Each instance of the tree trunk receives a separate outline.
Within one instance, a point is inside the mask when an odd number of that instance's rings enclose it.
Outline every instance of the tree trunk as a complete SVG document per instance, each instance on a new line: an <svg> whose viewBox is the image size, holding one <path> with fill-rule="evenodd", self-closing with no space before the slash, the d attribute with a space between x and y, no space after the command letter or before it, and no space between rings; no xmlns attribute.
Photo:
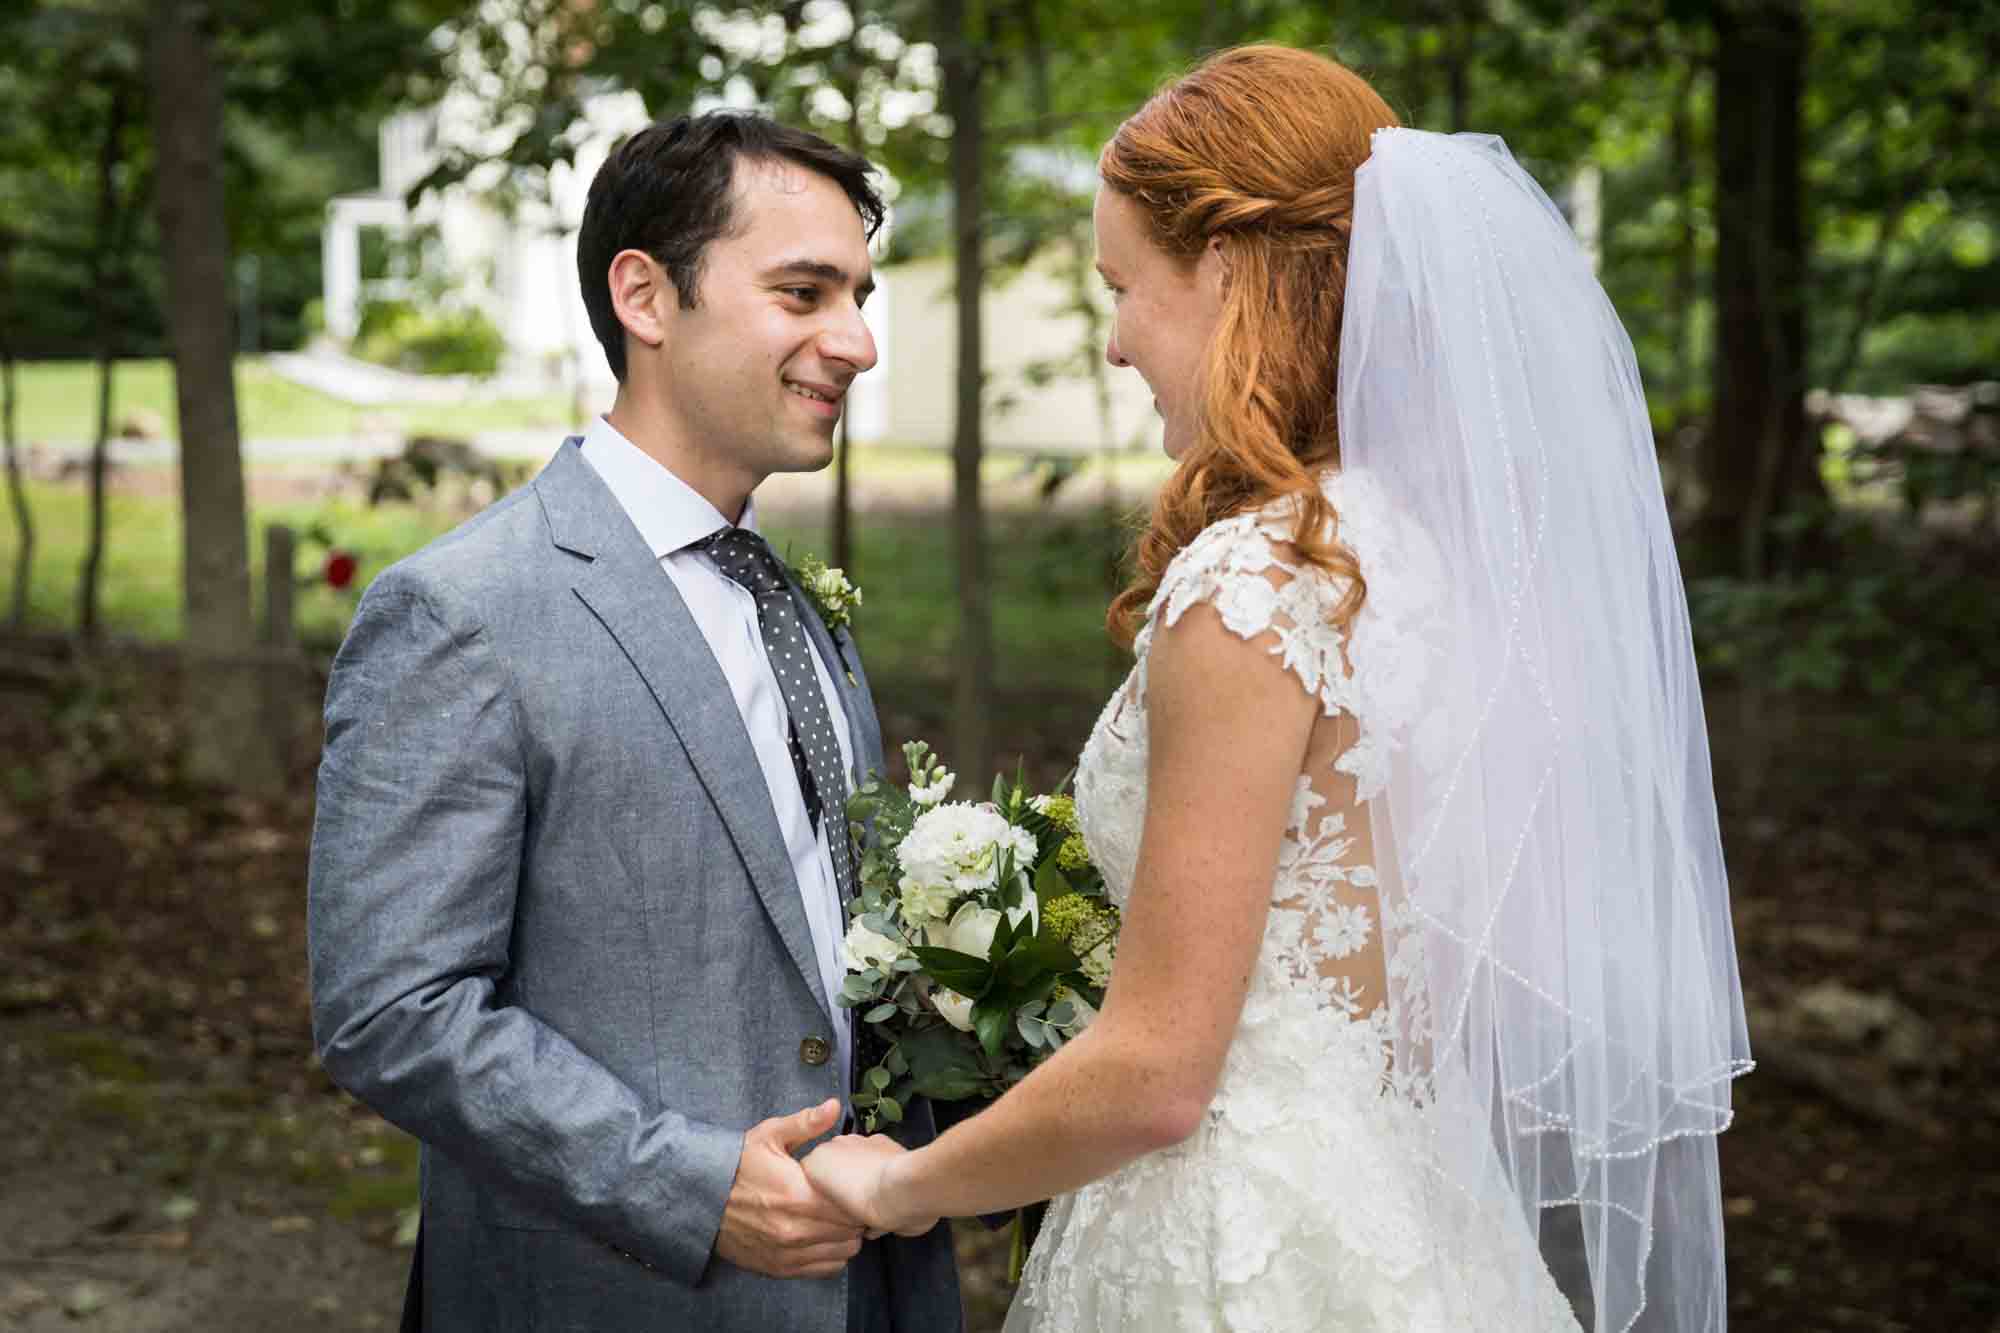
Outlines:
<svg viewBox="0 0 2000 1333"><path fill-rule="evenodd" d="M0 441L4 441L5 466L11 505L19 536L8 622L16 631L26 627L35 537L32 513L27 500L18 449L18 403L15 356L9 325L13 317L11 276L15 242L11 236L0 235Z"/></svg>
<svg viewBox="0 0 2000 1333"><path fill-rule="evenodd" d="M1767 573L1765 535L1772 520L1822 493L1802 407L1806 384L1805 283L1801 118L1806 32L1801 0L1737 0L1717 7L1715 147L1718 239L1714 274L1717 333L1712 418L1702 446L1703 513L1697 530L1699 551L1705 561L1756 579Z"/></svg>
<svg viewBox="0 0 2000 1333"><path fill-rule="evenodd" d="M113 298L123 261L117 245L119 198L117 178L128 111L128 93L121 80L112 85L100 156L100 188L93 251L90 266L90 300L97 344L98 394L97 426L90 459L87 540L78 586L78 631L85 641L98 638L98 605L105 532L105 490L112 422L116 355L120 322Z"/></svg>
<svg viewBox="0 0 2000 1333"><path fill-rule="evenodd" d="M1677 216L1672 275L1668 297L1672 372L1671 387L1672 421L1677 432L1692 411L1695 362L1692 334L1698 263L1698 232L1695 217L1696 166L1692 107L1699 74L1691 58L1675 93L1670 132L1671 185Z"/></svg>
<svg viewBox="0 0 2000 1333"><path fill-rule="evenodd" d="M189 778L247 789L274 784L278 775L275 743L259 724L257 644L251 605L246 506L233 375L230 266L222 180L222 113L220 74L212 62L204 8L190 0L155 0L147 57L157 153L156 200L167 289L167 312L176 377L182 473L184 636L183 701Z"/></svg>
<svg viewBox="0 0 2000 1333"><path fill-rule="evenodd" d="M859 580L854 565L852 542L851 444L851 405L842 414L839 425L839 439L834 461L834 487L829 526L829 565L844 569L851 580ZM855 10L846 43L845 63L841 67L839 89L848 104L847 147L857 154L865 156L867 147L862 133L859 78L855 70L862 57L858 42L858 33L866 15L857 6L850 6Z"/></svg>
<svg viewBox="0 0 2000 1333"><path fill-rule="evenodd" d="M1696 375L1693 335L1698 276L1698 231L1695 217L1697 174L1693 119L1694 95L1699 75L1692 53L1687 53L1685 70L1675 89L1669 136L1669 187L1676 211L1675 233L1666 301L1670 372L1666 436L1658 442L1671 510L1683 511L1697 469L1690 440L1700 436L1693 423Z"/></svg>
<svg viewBox="0 0 2000 1333"><path fill-rule="evenodd" d="M950 151L953 186L957 317L957 396L954 447L954 516L959 624L954 702L953 754L958 771L978 784L992 768L991 721L993 694L993 652L984 518L980 489L982 438L983 139L982 71L979 53L973 47L964 0L938 0L939 28L944 40L943 77L946 110L954 125Z"/></svg>

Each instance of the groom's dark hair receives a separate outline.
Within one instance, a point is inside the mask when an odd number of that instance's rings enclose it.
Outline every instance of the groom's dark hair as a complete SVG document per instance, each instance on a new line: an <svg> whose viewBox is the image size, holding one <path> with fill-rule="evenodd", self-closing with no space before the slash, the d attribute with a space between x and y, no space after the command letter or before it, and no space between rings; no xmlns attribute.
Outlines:
<svg viewBox="0 0 2000 1333"><path fill-rule="evenodd" d="M591 323L615 377L622 382L626 374L625 332L615 313L609 287L609 264L621 250L638 249L654 257L672 277L683 309L696 308L702 260L707 245L733 228L732 189L738 160L794 163L828 178L843 189L862 218L867 236L872 239L884 219L884 205L871 180L872 168L866 160L810 133L753 113L719 111L657 123L632 135L612 153L593 178L578 239L578 266L582 295Z"/></svg>

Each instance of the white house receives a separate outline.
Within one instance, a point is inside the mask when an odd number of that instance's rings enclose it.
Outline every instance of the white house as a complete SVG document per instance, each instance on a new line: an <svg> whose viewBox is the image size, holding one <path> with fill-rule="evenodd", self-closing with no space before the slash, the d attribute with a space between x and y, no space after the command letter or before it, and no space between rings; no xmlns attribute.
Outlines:
<svg viewBox="0 0 2000 1333"><path fill-rule="evenodd" d="M322 237L325 328L335 339L352 339L366 299L407 293L408 277L363 282L360 232L373 226L395 234L419 225L436 228L437 252L424 259L453 277L456 297L476 303L504 333L513 368L581 378L584 403L608 406L614 386L577 290L574 248L590 180L614 145L649 120L636 94L608 94L590 101L575 158L551 172L548 202L527 204L511 218L489 200L503 168L488 163L463 182L426 195L414 211L403 203L409 189L434 168L446 144L477 148L479 109L467 94L453 94L435 109L398 113L380 128L380 183L377 191L332 199ZM1094 382L1079 373L1031 384L1028 375L1035 364L1073 356L1085 332L1084 322L1064 310L1075 299L1065 278L1048 262L987 291L983 308L987 371L986 443L995 449L1086 450L1158 441L1150 395L1134 372L1107 368L1109 430ZM945 447L954 427L956 314L949 260L925 259L881 269L865 312L881 356L877 368L857 381L850 397L848 425L855 441Z"/></svg>

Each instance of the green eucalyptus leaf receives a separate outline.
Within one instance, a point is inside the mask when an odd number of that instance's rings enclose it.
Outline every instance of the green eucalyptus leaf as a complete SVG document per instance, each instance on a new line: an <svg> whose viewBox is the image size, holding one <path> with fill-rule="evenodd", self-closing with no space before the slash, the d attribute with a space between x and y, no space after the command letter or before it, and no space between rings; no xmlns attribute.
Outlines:
<svg viewBox="0 0 2000 1333"><path fill-rule="evenodd" d="M870 1023L879 1023L887 1020L899 1011L899 1006L893 1002L887 1002L877 1005L862 1016L864 1021Z"/></svg>
<svg viewBox="0 0 2000 1333"><path fill-rule="evenodd" d="M903 1119L903 1109L900 1103L894 1098L885 1095L879 1099L878 1110L882 1119L888 1123L900 1123Z"/></svg>
<svg viewBox="0 0 2000 1333"><path fill-rule="evenodd" d="M1030 1047L1039 1048L1044 1045L1046 1029L1044 1024L1038 1019L1026 1014L1016 1014L1016 1027L1020 1034Z"/></svg>
<svg viewBox="0 0 2000 1333"><path fill-rule="evenodd" d="M892 1074L885 1068L879 1065L868 1070L864 1075L864 1081L868 1087L879 1093L887 1089L892 1081Z"/></svg>
<svg viewBox="0 0 2000 1333"><path fill-rule="evenodd" d="M973 1015L974 1032L987 1055L992 1058L999 1058L1007 1034L1013 1027L1013 1006L982 1001L974 1006Z"/></svg>

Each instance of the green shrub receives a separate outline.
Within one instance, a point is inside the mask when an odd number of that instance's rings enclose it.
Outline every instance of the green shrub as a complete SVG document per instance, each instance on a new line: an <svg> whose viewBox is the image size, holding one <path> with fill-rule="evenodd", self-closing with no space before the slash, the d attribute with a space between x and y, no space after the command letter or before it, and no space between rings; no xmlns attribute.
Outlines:
<svg viewBox="0 0 2000 1333"><path fill-rule="evenodd" d="M370 361L420 373L489 375L498 369L506 347L502 333L484 313L471 308L424 310L405 300L382 300L367 302L361 313L353 346L355 354Z"/></svg>
<svg viewBox="0 0 2000 1333"><path fill-rule="evenodd" d="M1990 547L1941 539L1935 533L1903 541L1848 532L1833 567L1758 583L1730 577L1699 578L1688 582L1689 605L1700 668L1709 679L1731 679L1783 693L1795 692L1842 698L1876 711L1884 725L1931 734L1992 735L2000 731L2000 578L1996 580Z"/></svg>

